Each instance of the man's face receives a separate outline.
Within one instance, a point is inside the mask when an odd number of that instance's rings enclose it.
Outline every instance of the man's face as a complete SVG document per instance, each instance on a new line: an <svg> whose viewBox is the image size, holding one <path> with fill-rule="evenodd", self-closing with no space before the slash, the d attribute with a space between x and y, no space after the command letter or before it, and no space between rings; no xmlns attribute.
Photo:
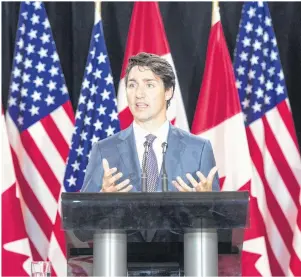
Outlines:
<svg viewBox="0 0 301 277"><path fill-rule="evenodd" d="M158 121L162 120L163 122L166 118L166 101L172 97L172 89L165 90L163 81L148 68L149 67L134 66L131 70L128 76L127 89L127 99L129 107L136 121L141 122L154 121L152 120Z"/></svg>

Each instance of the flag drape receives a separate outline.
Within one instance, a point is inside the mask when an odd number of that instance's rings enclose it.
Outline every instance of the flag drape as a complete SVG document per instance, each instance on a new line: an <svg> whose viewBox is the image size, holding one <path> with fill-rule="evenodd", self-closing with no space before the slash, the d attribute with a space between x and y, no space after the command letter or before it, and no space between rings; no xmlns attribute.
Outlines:
<svg viewBox="0 0 301 277"><path fill-rule="evenodd" d="M296 136L285 84L277 43L267 2L246 2L243 7L236 47L234 65L237 86L239 93L241 105L243 111L249 148L252 161L251 198L256 208L250 216L250 226L247 230L243 249L242 264L243 275L271 275L276 276L297 275L296 269L291 265L297 263L291 259L300 259L300 244L293 243L294 231L296 231L296 241L298 236L297 219L297 214L300 207L301 165Z"/></svg>
<svg viewBox="0 0 301 277"><path fill-rule="evenodd" d="M74 124L74 117L66 86L45 8L43 3L37 2L21 2L20 11L13 64L6 122L16 176L20 189L20 195L23 200L22 207L25 225L30 244L33 260L48 260L52 262L53 270L53 275L63 276L67 274L66 262L65 241L64 233L61 229L60 200L60 194L64 190L63 181L69 150L69 146Z"/></svg>

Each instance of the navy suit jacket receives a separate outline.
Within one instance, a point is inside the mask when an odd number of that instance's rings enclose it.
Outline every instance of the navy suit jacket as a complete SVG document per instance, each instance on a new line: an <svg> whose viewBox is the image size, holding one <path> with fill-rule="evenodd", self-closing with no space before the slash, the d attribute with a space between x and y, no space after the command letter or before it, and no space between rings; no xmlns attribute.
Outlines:
<svg viewBox="0 0 301 277"><path fill-rule="evenodd" d="M117 167L118 171L123 173L123 177L119 180L120 182L126 179L130 179L130 184L134 185L131 192L141 192L141 169L137 152L134 133L132 124L128 128L112 136L98 142L93 145L88 165L86 171L82 192L99 192L101 189L103 176L104 172L101 159L105 158L108 160L110 168ZM200 181L195 172L200 171L207 177L209 172L215 165L215 161L211 144L208 140L196 136L177 128L170 124L167 143L168 147L166 154L166 167L168 178L169 191L178 191L172 184L171 181L176 179L179 175L188 185L192 186L186 177L186 173L191 173L194 178L198 181ZM220 191L219 185L218 176L216 172L213 183L213 191ZM157 191L161 191L161 178L159 178L159 183Z"/></svg>

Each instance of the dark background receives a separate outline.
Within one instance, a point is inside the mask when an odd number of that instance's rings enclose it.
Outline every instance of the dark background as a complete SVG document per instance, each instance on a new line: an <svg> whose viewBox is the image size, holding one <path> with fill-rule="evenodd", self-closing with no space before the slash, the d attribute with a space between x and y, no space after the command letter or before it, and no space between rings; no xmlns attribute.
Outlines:
<svg viewBox="0 0 301 277"><path fill-rule="evenodd" d="M171 51L177 72L188 119L190 126L192 122L203 74L208 39L211 21L211 2L160 2L159 5ZM94 21L94 2L46 2L45 4L70 96L74 109L77 105L89 47L91 33ZM284 73L299 143L301 146L301 31L301 3L295 2L270 2L268 3L277 40ZM102 2L102 15L105 35L116 91L118 86L126 43L128 30L133 6L133 2ZM19 2L2 2L2 103L6 108L18 18ZM230 54L232 59L241 15L242 2L220 2L221 19Z"/></svg>

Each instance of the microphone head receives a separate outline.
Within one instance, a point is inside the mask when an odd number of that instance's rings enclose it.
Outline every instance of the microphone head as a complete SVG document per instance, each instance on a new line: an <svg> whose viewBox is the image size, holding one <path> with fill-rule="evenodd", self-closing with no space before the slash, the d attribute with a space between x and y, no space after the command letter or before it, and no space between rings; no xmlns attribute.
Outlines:
<svg viewBox="0 0 301 277"><path fill-rule="evenodd" d="M165 153L168 147L168 146L167 142L163 142L161 145L162 149L163 149L163 153Z"/></svg>

